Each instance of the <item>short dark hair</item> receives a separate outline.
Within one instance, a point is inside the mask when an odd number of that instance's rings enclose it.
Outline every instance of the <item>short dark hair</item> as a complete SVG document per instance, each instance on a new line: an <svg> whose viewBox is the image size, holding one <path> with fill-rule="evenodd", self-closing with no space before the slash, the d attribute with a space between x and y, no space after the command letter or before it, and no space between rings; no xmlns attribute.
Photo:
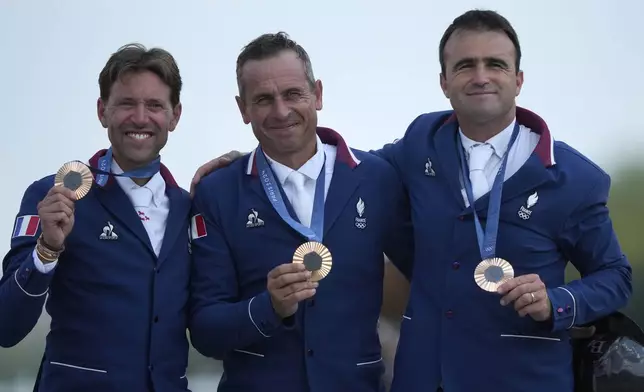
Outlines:
<svg viewBox="0 0 644 392"><path fill-rule="evenodd" d="M99 76L99 81L100 96L103 101L107 101L109 99L111 88L116 81L125 74L131 72L150 71L157 75L171 90L170 100L173 107L177 105L180 101L180 95L182 87L182 81L177 63L171 54L166 50L159 48L152 48L148 50L144 45L136 43L132 43L123 46L111 55Z"/></svg>
<svg viewBox="0 0 644 392"><path fill-rule="evenodd" d="M308 54L304 48L296 42L290 38L288 34L284 32L264 34L256 38L245 46L242 50L237 59L236 68L237 81L240 94L243 97L243 86L241 82L242 72L242 68L248 61L255 60L263 60L277 55L284 51L289 50L295 52L297 56L303 63L305 68L306 76L311 88L315 88L315 79L310 58Z"/></svg>
<svg viewBox="0 0 644 392"><path fill-rule="evenodd" d="M439 59L442 73L445 74L446 70L445 71L444 51L447 41L456 30L483 31L501 31L505 33L512 42L515 48L516 54L516 60L515 64L517 73L520 69L521 51L519 40L516 32L508 20L497 12L488 10L470 10L453 20L452 24L448 27L440 41L439 48Z"/></svg>

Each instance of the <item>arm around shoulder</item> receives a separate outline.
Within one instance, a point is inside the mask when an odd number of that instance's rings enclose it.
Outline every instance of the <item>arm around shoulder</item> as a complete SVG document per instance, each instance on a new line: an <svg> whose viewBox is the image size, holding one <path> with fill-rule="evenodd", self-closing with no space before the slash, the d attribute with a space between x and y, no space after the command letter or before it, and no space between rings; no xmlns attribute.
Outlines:
<svg viewBox="0 0 644 392"><path fill-rule="evenodd" d="M392 263L404 276L409 281L411 281L413 268L414 250L414 232L411 215L411 208L408 195L407 190L396 174L392 178L392 185L387 187L393 194L393 201L391 209L390 227L384 239L385 249L385 254Z"/></svg>
<svg viewBox="0 0 644 392"><path fill-rule="evenodd" d="M611 221L607 204L610 187L610 177L602 172L595 184L585 195L584 199L567 220L559 239L564 253L580 273L581 278L560 287L547 289L553 308L553 330L561 330L590 323L627 305L632 292L632 269L620 246Z"/></svg>
<svg viewBox="0 0 644 392"><path fill-rule="evenodd" d="M46 264L39 260L35 247L41 231L37 208L38 204L45 196L49 189L45 179L32 184L26 191L22 199L19 212L16 217L12 231L11 246L3 261L3 275L0 281L0 347L10 347L16 345L29 334L36 324L42 312L56 263L50 263Z"/></svg>
<svg viewBox="0 0 644 392"><path fill-rule="evenodd" d="M269 295L266 291L254 297L245 299L240 298L236 274L235 260L228 243L215 202L216 198L210 194L207 180L196 186L193 202L193 211L191 221L192 277L191 275L189 328L191 341L196 350L205 356L220 359L233 350L240 349L272 336L283 324L273 310Z"/></svg>

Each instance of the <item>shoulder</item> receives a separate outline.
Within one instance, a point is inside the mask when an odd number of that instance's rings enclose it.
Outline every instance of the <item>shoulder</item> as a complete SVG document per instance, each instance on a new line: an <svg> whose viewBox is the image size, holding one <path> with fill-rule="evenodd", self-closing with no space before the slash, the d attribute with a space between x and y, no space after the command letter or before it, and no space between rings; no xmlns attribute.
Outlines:
<svg viewBox="0 0 644 392"><path fill-rule="evenodd" d="M453 110L446 110L442 111L430 112L418 115L409 125L406 132L406 136L412 136L430 133L438 129L449 120L454 113Z"/></svg>
<svg viewBox="0 0 644 392"><path fill-rule="evenodd" d="M207 195L210 197L216 194L230 194L232 190L237 188L233 185L240 182L243 177L247 175L246 170L250 156L250 153L241 158L237 159L229 164L229 165L215 170L202 178L195 188L196 194ZM227 192L215 192L218 190L222 190L223 188Z"/></svg>
<svg viewBox="0 0 644 392"><path fill-rule="evenodd" d="M55 182L54 183L55 175L51 174L33 182L33 183L29 185L25 191L25 197L34 196L42 196L46 195L53 186L54 186Z"/></svg>
<svg viewBox="0 0 644 392"><path fill-rule="evenodd" d="M598 165L580 152L564 142L558 141L554 141L554 155L557 169L560 173L565 175L567 180L577 187L586 188L593 188L604 183L607 187L610 182L610 176Z"/></svg>
<svg viewBox="0 0 644 392"><path fill-rule="evenodd" d="M360 162L359 166L371 178L378 179L383 178L387 180L397 180L397 173L394 167L385 159L375 154L357 149L351 148L351 150L355 156Z"/></svg>

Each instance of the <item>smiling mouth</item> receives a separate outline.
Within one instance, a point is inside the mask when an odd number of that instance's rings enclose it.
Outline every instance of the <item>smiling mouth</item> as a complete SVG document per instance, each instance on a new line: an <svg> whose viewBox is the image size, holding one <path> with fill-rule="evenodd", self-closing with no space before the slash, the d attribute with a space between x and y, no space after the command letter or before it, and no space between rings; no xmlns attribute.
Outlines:
<svg viewBox="0 0 644 392"><path fill-rule="evenodd" d="M493 95L497 93L494 92L476 92L472 93L468 93L467 95L472 96L489 95Z"/></svg>
<svg viewBox="0 0 644 392"><path fill-rule="evenodd" d="M144 140L149 138L153 135L151 133L137 132L127 132L126 134L127 136L136 140Z"/></svg>
<svg viewBox="0 0 644 392"><path fill-rule="evenodd" d="M289 129L298 125L298 123L292 123L294 124L289 124L282 126L273 126L268 129L275 130L284 130Z"/></svg>

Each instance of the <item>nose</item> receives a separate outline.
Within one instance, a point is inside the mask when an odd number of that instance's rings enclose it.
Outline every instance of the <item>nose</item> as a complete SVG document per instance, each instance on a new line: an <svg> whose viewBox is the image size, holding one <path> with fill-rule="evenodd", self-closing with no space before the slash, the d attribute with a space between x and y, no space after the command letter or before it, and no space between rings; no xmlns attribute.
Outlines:
<svg viewBox="0 0 644 392"><path fill-rule="evenodd" d="M280 97L274 100L273 109L273 116L279 119L284 119L288 118L290 111L290 109L284 100Z"/></svg>
<svg viewBox="0 0 644 392"><path fill-rule="evenodd" d="M148 112L145 104L144 103L141 103L137 104L135 109L132 114L131 119L134 124L141 126L143 126L147 124L149 119L148 114Z"/></svg>
<svg viewBox="0 0 644 392"><path fill-rule="evenodd" d="M479 86L483 86L487 85L490 81L488 68L483 64L479 63L474 70L472 77L472 81L475 85Z"/></svg>

